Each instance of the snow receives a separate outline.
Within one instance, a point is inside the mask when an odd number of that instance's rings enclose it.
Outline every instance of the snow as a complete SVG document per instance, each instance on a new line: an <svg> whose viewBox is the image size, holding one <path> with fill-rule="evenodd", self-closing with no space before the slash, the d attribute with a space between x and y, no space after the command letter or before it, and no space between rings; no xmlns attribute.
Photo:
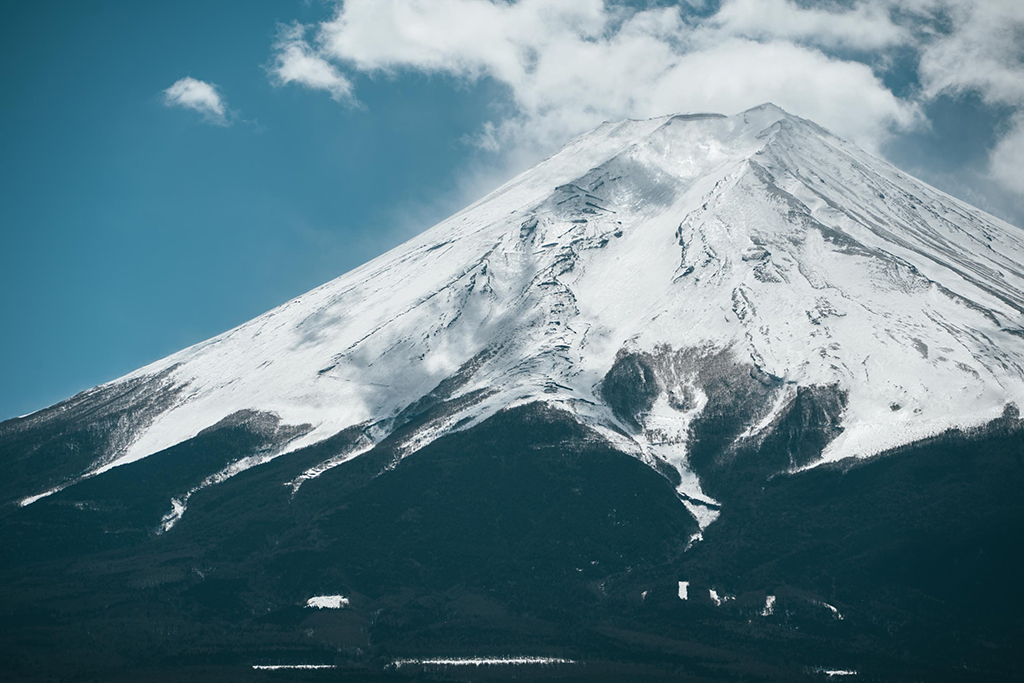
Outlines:
<svg viewBox="0 0 1024 683"><path fill-rule="evenodd" d="M349 606L350 602L349 598L341 595L323 595L321 596L315 596L308 599L305 605L306 608L329 609L342 609Z"/></svg>
<svg viewBox="0 0 1024 683"><path fill-rule="evenodd" d="M761 616L770 616L774 614L776 602L776 596L772 595L768 595L766 598L765 605L761 612Z"/></svg>
<svg viewBox="0 0 1024 683"><path fill-rule="evenodd" d="M159 533L165 533L171 530L183 516L187 506L187 502L191 492L179 498L172 498L171 503L172 509L162 517L160 525Z"/></svg>
<svg viewBox="0 0 1024 683"><path fill-rule="evenodd" d="M720 606L725 603L731 600L735 600L734 596L725 595L721 595L712 587L709 591L709 596L711 600L716 606Z"/></svg>
<svg viewBox="0 0 1024 683"><path fill-rule="evenodd" d="M688 600L688 593L689 581L678 581L678 595L679 599L684 601Z"/></svg>
<svg viewBox="0 0 1024 683"><path fill-rule="evenodd" d="M697 522L701 530L706 528L718 518L720 511L704 505L696 504L690 500L684 499L683 503L688 510ZM701 537L699 533L695 535L695 540Z"/></svg>
<svg viewBox="0 0 1024 683"><path fill-rule="evenodd" d="M839 620L845 619L838 609L832 605L829 604L822 601L816 602L830 611L834 619Z"/></svg>
<svg viewBox="0 0 1024 683"><path fill-rule="evenodd" d="M268 462L283 454L286 449L280 449L270 452L263 452L241 458L202 480L199 484L193 487L178 497L172 498L171 503L171 510L163 516L157 533L162 534L171 530L182 518L187 508L187 503L193 494L203 489L223 482L251 468ZM313 476L318 476L319 472L311 476L301 475L297 479L298 483L288 482L293 488L293 492L297 490L301 482Z"/></svg>
<svg viewBox="0 0 1024 683"><path fill-rule="evenodd" d="M252 665L252 669L257 670L312 670L335 669L336 665L315 664L293 664L289 665Z"/></svg>
<svg viewBox="0 0 1024 683"><path fill-rule="evenodd" d="M399 659L392 662L392 666L397 669L408 665L435 666L506 666L576 664L575 660L562 658L527 656L520 656L516 657L489 657L467 658L438 658L416 659Z"/></svg>
<svg viewBox="0 0 1024 683"><path fill-rule="evenodd" d="M959 426L976 426L1001 415L1007 403L1024 404L1024 337L1013 333L1024 329L1024 237L1018 229L924 184L810 123L769 105L728 117L669 117L604 124L462 211L389 252L222 335L169 356L110 384L158 375L181 389L173 403L118 453L105 454L85 476L100 474L184 441L236 411L248 409L277 414L284 424L313 427L275 453L241 461L207 480L205 487L358 425L369 425L365 441L343 454L309 468L288 485L297 496L302 483L365 453L399 427L392 418L465 368L447 401L464 400L449 413L406 436L399 451L407 455L453 430L469 428L506 407L540 400L565 411L623 450L652 465L665 461L680 472L679 496L704 530L720 513L688 464L690 426L708 403L695 376L683 374L673 380L691 396L684 406L662 393L638 429L622 424L604 403L597 388L620 350L723 349L785 382L769 413L746 427L742 439L756 439L782 411L798 386L835 384L849 396L839 435L811 467L845 458L863 457ZM170 526L184 513L172 504ZM26 506L53 491L21 500ZM184 507L190 491L176 497Z"/></svg>

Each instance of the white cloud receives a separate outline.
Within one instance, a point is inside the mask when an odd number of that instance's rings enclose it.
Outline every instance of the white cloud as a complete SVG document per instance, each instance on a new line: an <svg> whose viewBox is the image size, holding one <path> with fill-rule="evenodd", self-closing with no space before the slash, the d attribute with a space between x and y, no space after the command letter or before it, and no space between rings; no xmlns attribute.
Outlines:
<svg viewBox="0 0 1024 683"><path fill-rule="evenodd" d="M326 53L364 71L407 69L451 73L472 77L490 75L507 82L519 80L538 49L549 48L584 37L596 38L605 26L607 15L602 0L521 0L515 3L493 2L488 0L350 0L343 4L334 19L321 25L320 37Z"/></svg>
<svg viewBox="0 0 1024 683"><path fill-rule="evenodd" d="M226 102L216 86L210 83L189 77L180 79L163 91L165 105L190 109L200 113L208 122L220 125L225 125L229 123Z"/></svg>
<svg viewBox="0 0 1024 683"><path fill-rule="evenodd" d="M791 0L726 0L709 23L726 32L734 35L775 40L786 39L830 47L842 47L860 50L877 50L909 42L911 38L907 30L893 22L884 6L872 3L860 3L847 10L830 5L823 9L801 7Z"/></svg>
<svg viewBox="0 0 1024 683"><path fill-rule="evenodd" d="M971 92L976 93L987 103L1009 108L1015 111L1003 136L998 139L988 162L991 178L1010 191L1024 196L1024 3L1019 0L930 0L923 9L946 25L945 31L937 31L922 49L919 69L925 97L934 98L944 94L956 96Z"/></svg>
<svg viewBox="0 0 1024 683"><path fill-rule="evenodd" d="M1017 0L991 0L975 2L952 1L937 3L951 29L937 35L926 45L921 54L920 71L926 94L931 97L943 93L960 93L971 90L977 91L988 101L1001 104L1024 105L1024 3Z"/></svg>
<svg viewBox="0 0 1024 683"><path fill-rule="evenodd" d="M736 112L769 100L874 150L892 136L923 124L922 106L940 97L976 92L986 101L1018 112L993 150L990 163L992 177L1023 193L1017 172L1024 150L1024 0L829 0L815 3L793 0L724 0L712 16L695 16L690 9L707 5L701 0L635 11L616 0L343 0L329 19L313 27L296 26L284 31L277 43L272 73L279 83L297 83L327 92L339 102L355 101L349 73L392 76L407 72L441 74L470 82L488 78L507 89L507 106L472 138L483 148L528 160L604 120L688 111ZM901 97L888 88L881 76L908 50L918 57L919 90Z"/></svg>
<svg viewBox="0 0 1024 683"><path fill-rule="evenodd" d="M280 85L297 84L316 90L327 91L333 99L339 102L352 102L352 82L347 78L333 65L317 54L304 38L305 27L298 25L281 28L279 38L275 45L276 53L273 64L270 69L275 81Z"/></svg>
<svg viewBox="0 0 1024 683"><path fill-rule="evenodd" d="M444 74L472 81L487 76L507 87L514 109L509 116L483 131L479 139L489 148L511 144L546 149L606 119L654 116L676 111L708 110L734 112L770 100L874 148L890 129L910 127L917 119L916 105L898 100L864 64L829 58L814 47L776 40L757 40L743 36L750 7L743 1L726 4L731 14L699 27L690 26L678 7L633 12L596 0L523 0L513 3L478 0L347 0L332 19L320 25L317 37L319 56L360 72L390 74L407 70ZM796 31L807 33L830 22L857 28L852 43L874 45L895 40L898 32L877 10L860 9L845 13L809 12L779 1L778 25L795 16L802 21Z"/></svg>

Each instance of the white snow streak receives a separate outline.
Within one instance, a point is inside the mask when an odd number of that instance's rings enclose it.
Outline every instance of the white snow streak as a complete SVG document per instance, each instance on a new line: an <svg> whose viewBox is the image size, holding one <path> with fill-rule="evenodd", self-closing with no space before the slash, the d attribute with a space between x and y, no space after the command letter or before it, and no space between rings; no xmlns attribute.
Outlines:
<svg viewBox="0 0 1024 683"><path fill-rule="evenodd" d="M285 483L285 485L290 486L293 497L305 482L316 478L326 472L367 452L373 448L376 444L371 443L364 446L335 457L330 459L303 472L293 480Z"/></svg>
<svg viewBox="0 0 1024 683"><path fill-rule="evenodd" d="M257 670L316 670L335 669L337 665L315 664L292 664L288 665L252 665L252 669Z"/></svg>
<svg viewBox="0 0 1024 683"><path fill-rule="evenodd" d="M183 516L186 509L186 504L191 494L191 491L180 498L172 498L171 503L172 509L162 517L160 525L160 533L164 533L172 529Z"/></svg>
<svg viewBox="0 0 1024 683"><path fill-rule="evenodd" d="M688 499L684 499L683 504L698 523L699 528L703 531L721 515L720 510L712 508L708 506L697 504Z"/></svg>
<svg viewBox="0 0 1024 683"><path fill-rule="evenodd" d="M67 487L67 484L62 486L59 486L39 494L22 499L19 503L20 507L25 507L41 499L57 493Z"/></svg>
<svg viewBox="0 0 1024 683"><path fill-rule="evenodd" d="M306 608L327 609L342 609L349 606L350 601L347 597L340 595L325 595L323 596L315 596L308 599L305 605Z"/></svg>
<svg viewBox="0 0 1024 683"><path fill-rule="evenodd" d="M528 656L519 656L517 657L492 657L470 658L438 658L416 659L398 659L391 663L395 669L410 665L433 666L488 666L553 665L576 664L575 660L563 658Z"/></svg>

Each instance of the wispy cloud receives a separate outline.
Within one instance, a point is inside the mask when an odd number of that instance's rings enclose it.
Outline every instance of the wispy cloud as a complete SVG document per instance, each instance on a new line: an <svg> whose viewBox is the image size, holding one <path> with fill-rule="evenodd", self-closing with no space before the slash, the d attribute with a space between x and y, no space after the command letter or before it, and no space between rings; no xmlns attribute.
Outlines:
<svg viewBox="0 0 1024 683"><path fill-rule="evenodd" d="M354 103L352 95L353 87L351 81L342 74L339 69L318 54L305 39L305 27L296 24L279 28L279 38L275 44L275 58L269 70L275 83L280 85L297 84L311 89L326 91L335 101Z"/></svg>
<svg viewBox="0 0 1024 683"><path fill-rule="evenodd" d="M923 46L920 58L920 73L925 97L934 98L944 94L959 95L972 92L978 94L987 103L1011 109L1013 113L991 153L989 168L992 178L1007 189L1024 197L1024 3L1017 0L916 0L922 7L918 10L941 28Z"/></svg>
<svg viewBox="0 0 1024 683"><path fill-rule="evenodd" d="M163 92L165 105L169 106L186 108L200 113L207 122L224 126L230 123L228 110L224 99L216 85L190 77L185 77L178 80Z"/></svg>

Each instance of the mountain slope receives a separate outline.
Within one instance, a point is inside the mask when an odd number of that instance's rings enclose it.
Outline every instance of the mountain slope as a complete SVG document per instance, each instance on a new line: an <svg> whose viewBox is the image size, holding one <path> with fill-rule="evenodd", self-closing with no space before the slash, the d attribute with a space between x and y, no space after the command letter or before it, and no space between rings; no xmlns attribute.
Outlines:
<svg viewBox="0 0 1024 683"><path fill-rule="evenodd" d="M857 671L858 680L1020 680L1024 595L1014 574L1024 559L1024 425L1018 410L1024 391L1024 242L1018 230L935 190L810 123L767 105L730 117L705 114L603 124L477 203L385 255L234 330L34 414L0 424L0 623L0 678L120 680L254 680L266 676L323 677L321 668L268 673L253 666L331 665L355 680L485 680L513 675L571 680L818 680L829 671Z"/></svg>
<svg viewBox="0 0 1024 683"><path fill-rule="evenodd" d="M693 115L605 124L457 215L373 261L238 328L98 389L126 394L116 407L134 414L120 419L107 445L47 481L56 488L164 450L242 410L269 413L303 433L215 479L360 425L364 436L352 450L301 474L294 486L385 439L428 402L449 407L408 437L403 455L456 428L463 429L510 405L537 400L560 406L648 463L666 462L679 472L681 492L695 501L708 500L689 464L696 428L726 402L735 403L736 382L714 396L716 378L754 373L732 443L754 440L794 403L801 388L829 388L828 419L836 424L822 454L794 455L790 468L874 453L958 426L981 425L1024 396L1024 241L1015 228L949 198L810 123L768 105L732 117ZM128 386L161 395L160 408L145 408ZM630 362L649 395L630 402ZM45 410L13 425L14 432L51 419ZM24 491L24 504L47 491ZM620 381L601 383L615 367Z"/></svg>

